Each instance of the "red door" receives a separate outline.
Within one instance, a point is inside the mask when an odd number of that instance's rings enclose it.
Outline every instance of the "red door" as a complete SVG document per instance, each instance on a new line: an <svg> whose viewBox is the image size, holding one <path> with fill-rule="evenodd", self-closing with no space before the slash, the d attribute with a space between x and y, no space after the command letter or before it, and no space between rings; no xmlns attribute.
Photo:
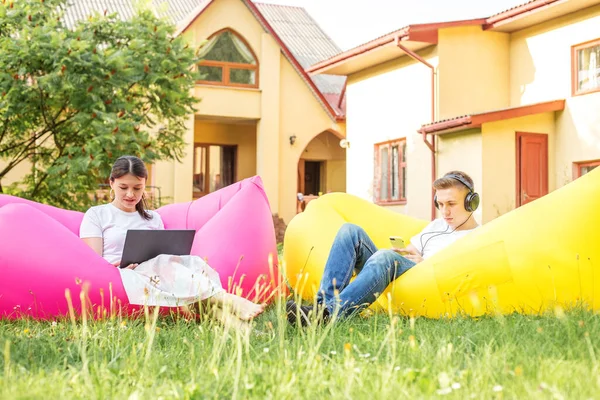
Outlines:
<svg viewBox="0 0 600 400"><path fill-rule="evenodd" d="M548 193L548 136L544 134L517 132L516 137L516 158L517 164L516 189L517 207L526 204L543 196Z"/></svg>

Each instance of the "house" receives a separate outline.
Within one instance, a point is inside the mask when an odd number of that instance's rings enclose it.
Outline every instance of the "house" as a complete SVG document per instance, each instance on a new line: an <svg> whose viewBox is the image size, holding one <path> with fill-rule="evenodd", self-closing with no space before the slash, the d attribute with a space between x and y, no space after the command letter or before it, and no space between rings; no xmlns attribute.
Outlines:
<svg viewBox="0 0 600 400"><path fill-rule="evenodd" d="M431 186L432 180L451 170L463 170L471 175L483 201L474 216L481 222L486 222L561 187L600 164L600 6L599 0L534 0L486 18L410 25L315 64L307 70L312 74L332 74L347 77L346 99L347 161L347 192L413 216L428 219L435 217Z"/></svg>
<svg viewBox="0 0 600 400"><path fill-rule="evenodd" d="M297 193L317 195L321 192L345 190L345 150L339 144L345 137L345 123L343 93L345 77L323 75L310 77L304 69L341 51L303 8L255 3L249 0L152 0L151 4L157 14L170 19L178 28L177 34L182 35L194 46L202 45L202 61L198 67L204 76L193 89L200 101L195 115L189 115L185 154L181 163L168 161L149 166L149 185L160 189L162 198L174 202L182 202L201 197L222 187L254 175L261 175L272 210L287 222L297 213ZM134 0L71 0L64 19L68 25L95 12L117 12L120 18L130 18L134 12ZM26 170L12 175L13 182Z"/></svg>

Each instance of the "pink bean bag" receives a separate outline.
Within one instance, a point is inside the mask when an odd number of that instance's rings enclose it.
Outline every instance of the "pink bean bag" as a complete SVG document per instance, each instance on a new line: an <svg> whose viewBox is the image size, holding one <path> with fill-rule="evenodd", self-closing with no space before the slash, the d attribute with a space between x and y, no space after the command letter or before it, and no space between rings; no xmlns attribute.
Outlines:
<svg viewBox="0 0 600 400"><path fill-rule="evenodd" d="M93 310L95 318L117 311L129 313L141 307L129 304L118 270L89 248L78 236L83 213L65 210L7 195L0 195L0 318L18 318L22 317L47 318L69 314L68 300L64 292L69 291L74 310L81 313L82 305L80 298L82 291L87 292L86 310ZM167 205L157 210L164 222L166 229L196 229L196 234L191 253L208 260L209 264L219 272L223 287L229 291L257 301L269 300L281 287L282 280L277 268L277 252L271 211L260 178L254 177L239 182L192 202Z"/></svg>

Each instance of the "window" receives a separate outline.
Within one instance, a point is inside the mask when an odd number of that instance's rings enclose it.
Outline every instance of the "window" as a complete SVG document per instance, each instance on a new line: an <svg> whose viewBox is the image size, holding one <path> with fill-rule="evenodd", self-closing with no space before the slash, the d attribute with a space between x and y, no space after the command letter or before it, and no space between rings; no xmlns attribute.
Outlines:
<svg viewBox="0 0 600 400"><path fill-rule="evenodd" d="M572 47L572 94L576 95L600 91L600 38L596 40L577 45Z"/></svg>
<svg viewBox="0 0 600 400"><path fill-rule="evenodd" d="M593 160L595 161L578 162L574 163L574 179L578 178L586 174L591 171L595 168L599 166L600 166L600 160Z"/></svg>
<svg viewBox="0 0 600 400"><path fill-rule="evenodd" d="M201 49L200 57L203 59L198 66L201 77L199 83L246 87L258 87L258 65L257 60L253 52L244 40L231 30L224 30L213 35Z"/></svg>
<svg viewBox="0 0 600 400"><path fill-rule="evenodd" d="M194 146L193 169L193 193L194 199L215 191L221 188L232 184L236 181L235 176L237 146L213 145L196 143Z"/></svg>
<svg viewBox="0 0 600 400"><path fill-rule="evenodd" d="M381 204L406 204L406 139L396 139L398 140L375 144L375 165L374 188L374 198L376 203Z"/></svg>

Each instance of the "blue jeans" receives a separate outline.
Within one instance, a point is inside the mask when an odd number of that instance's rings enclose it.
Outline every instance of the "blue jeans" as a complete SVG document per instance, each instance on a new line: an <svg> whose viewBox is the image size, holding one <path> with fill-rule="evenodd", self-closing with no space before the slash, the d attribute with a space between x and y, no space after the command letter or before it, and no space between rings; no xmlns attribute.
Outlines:
<svg viewBox="0 0 600 400"><path fill-rule="evenodd" d="M348 316L372 304L391 282L416 264L412 261L407 259L391 249L378 250L365 231L357 225L346 223L338 231L327 261L317 297L317 303L324 305L331 314L337 312L340 317ZM356 277L351 283L350 280L355 270Z"/></svg>

